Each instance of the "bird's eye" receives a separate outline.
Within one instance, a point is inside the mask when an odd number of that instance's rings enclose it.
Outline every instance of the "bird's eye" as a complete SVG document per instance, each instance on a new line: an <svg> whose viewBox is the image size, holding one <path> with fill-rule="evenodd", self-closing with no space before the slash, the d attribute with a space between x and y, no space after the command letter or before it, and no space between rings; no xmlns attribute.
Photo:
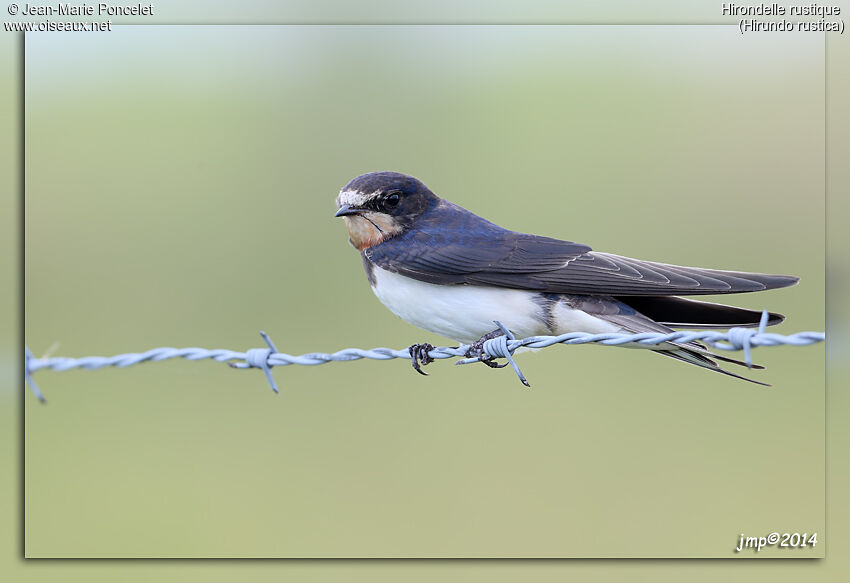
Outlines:
<svg viewBox="0 0 850 583"><path fill-rule="evenodd" d="M398 205L400 201L400 195L397 193L391 193L385 197L383 201L383 205L386 209L390 210L395 209Z"/></svg>

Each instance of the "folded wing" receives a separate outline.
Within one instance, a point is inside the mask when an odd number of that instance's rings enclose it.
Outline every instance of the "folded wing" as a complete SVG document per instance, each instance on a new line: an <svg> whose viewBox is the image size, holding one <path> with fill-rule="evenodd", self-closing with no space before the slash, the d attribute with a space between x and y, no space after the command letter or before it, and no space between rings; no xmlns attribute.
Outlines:
<svg viewBox="0 0 850 583"><path fill-rule="evenodd" d="M365 250L366 256L380 267L416 279L432 283L486 285L552 293L597 294L616 296L652 296L717 294L750 292L785 287L796 283L799 278L791 276L688 267L634 259L607 253L594 252L586 245L506 230L446 201L441 201L441 206L423 219L418 228Z"/></svg>

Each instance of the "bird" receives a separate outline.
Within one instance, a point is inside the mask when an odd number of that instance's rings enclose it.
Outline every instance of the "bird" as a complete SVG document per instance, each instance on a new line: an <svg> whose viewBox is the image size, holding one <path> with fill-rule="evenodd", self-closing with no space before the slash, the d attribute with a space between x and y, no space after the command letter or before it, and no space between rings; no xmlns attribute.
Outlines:
<svg viewBox="0 0 850 583"><path fill-rule="evenodd" d="M482 352L483 342L504 333L495 321L518 337L572 333L670 333L675 328L706 328L753 327L759 325L762 312L681 296L692 296L754 292L796 285L799 277L680 266L595 251L588 245L505 229L433 193L421 180L400 172L383 171L363 174L349 181L337 195L335 217L343 217L351 244L360 252L365 273L375 295L390 311L410 324L470 346L468 354L492 366L498 366ZM717 361L761 368L713 353L701 342L667 342L655 345L627 344L713 371L758 384L768 385L722 368ZM434 360L427 354L434 346L424 343L409 347L413 368L424 375L421 366ZM782 323L784 315L770 312L767 325Z"/></svg>

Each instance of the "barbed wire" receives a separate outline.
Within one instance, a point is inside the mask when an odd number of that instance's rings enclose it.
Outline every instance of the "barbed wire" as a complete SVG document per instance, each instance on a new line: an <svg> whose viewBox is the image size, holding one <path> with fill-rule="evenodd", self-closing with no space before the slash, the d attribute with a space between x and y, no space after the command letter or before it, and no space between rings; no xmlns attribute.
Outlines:
<svg viewBox="0 0 850 583"><path fill-rule="evenodd" d="M821 332L803 332L787 335L765 332L769 312L764 311L758 329L735 327L722 331L678 331L667 333L616 333L594 334L576 332L553 336L535 336L518 339L499 322L495 322L504 334L484 342L478 355L470 356L471 345L452 347L434 347L425 352L433 360L460 358L456 363L460 365L500 358L506 359L522 383L529 387L528 382L513 358L513 353L520 348L542 349L557 344L580 344L595 343L611 346L620 346L628 344L655 345L668 342L685 343L697 341L706 343L716 349L731 351L744 350L744 361L748 367L752 367L751 348L759 346L803 346L825 341L825 334ZM47 402L31 375L43 368L61 372L73 369L94 370L107 367L126 367L146 362L156 362L177 358L193 361L211 359L239 369L257 368L262 369L273 392L280 393L271 371L272 367L295 365L309 366L366 359L378 360L409 359L413 357L409 348L397 350L382 347L370 349L348 348L332 353L310 353L295 355L279 352L268 335L260 330L267 347L250 349L244 352L220 349L158 347L142 353L129 353L110 356L93 356L77 358L60 357L38 358L25 346L24 378L33 393L41 402Z"/></svg>

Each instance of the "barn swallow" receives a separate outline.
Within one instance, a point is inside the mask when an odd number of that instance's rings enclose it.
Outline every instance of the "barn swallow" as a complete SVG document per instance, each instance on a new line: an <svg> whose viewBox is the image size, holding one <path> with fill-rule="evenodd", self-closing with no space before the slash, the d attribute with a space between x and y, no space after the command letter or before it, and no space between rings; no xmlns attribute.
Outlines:
<svg viewBox="0 0 850 583"><path fill-rule="evenodd" d="M571 332L600 333L672 332L672 328L705 328L752 327L759 324L761 312L678 296L753 292L795 285L798 277L678 266L594 251L587 245L504 229L434 194L419 179L396 172L375 172L358 176L345 185L338 195L336 217L344 218L351 244L360 252L367 277L376 296L389 310L410 324L474 347L480 358L483 341L501 334L493 322L498 321L520 338L538 335L558 335ZM631 345L747 381L764 384L722 369L715 360L745 365L739 361L715 354L699 342L672 342L656 345ZM411 345L413 367L423 374L418 361L428 365L430 345ZM769 326L785 320L781 314L769 313Z"/></svg>

